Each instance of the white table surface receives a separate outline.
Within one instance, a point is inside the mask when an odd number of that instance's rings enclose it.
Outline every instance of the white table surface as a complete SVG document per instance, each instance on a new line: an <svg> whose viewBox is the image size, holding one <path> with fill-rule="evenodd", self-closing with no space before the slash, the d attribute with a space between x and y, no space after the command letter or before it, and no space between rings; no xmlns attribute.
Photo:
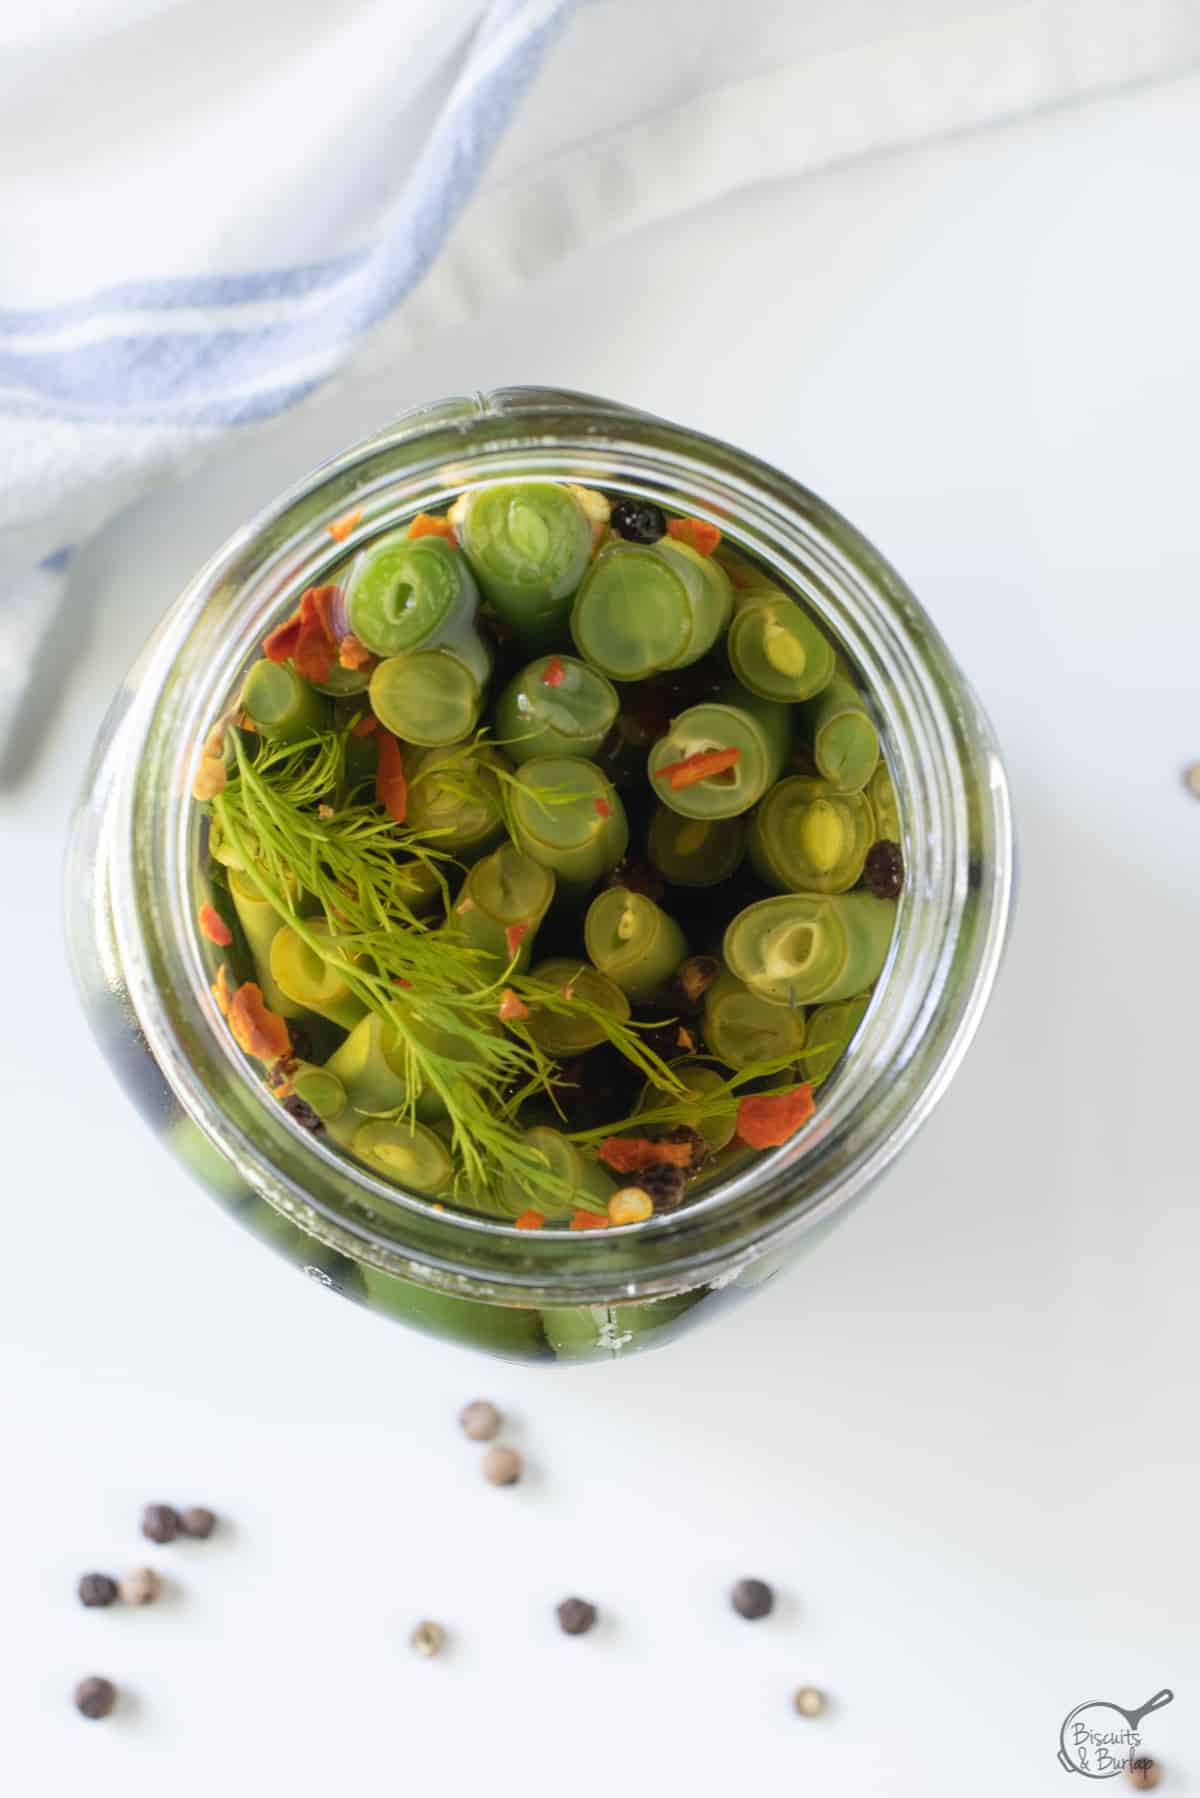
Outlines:
<svg viewBox="0 0 1200 1798"><path fill-rule="evenodd" d="M264 445L231 445L218 465L137 510L85 554L76 581L96 610L47 753L0 809L3 850L5 1217L0 1781L17 1798L72 1792L206 1798L218 1792L613 1793L837 1792L853 1798L1071 1793L1055 1757L1060 1720L1087 1698L1135 1707L1164 1685L1178 1696L1146 1729L1176 1792L1200 1790L1196 1579L1200 812L1179 777L1200 752L1196 175L1200 162L1200 76L740 197L586 261L399 363L347 382ZM1022 840L1023 890L1006 968L979 1039L939 1113L877 1192L817 1254L735 1316L655 1356L576 1370L514 1369L435 1343L337 1301L240 1233L147 1135L103 1068L77 1011L61 953L58 890L64 828L90 741L112 689L158 612L230 528L315 461L409 405L450 392L527 381L621 396L745 443L824 493L885 550L921 594L979 687L1007 749ZM453 1417L476 1394L505 1406L534 1472L515 1490L485 1487ZM176 1579L172 1601L146 1612L84 1612L72 1593L79 1572L151 1561ZM136 1531L141 1503L208 1501L234 1524L209 1544L147 1552ZM134 1699L104 1725L78 1719L69 1692L86 1672L110 1674ZM729 1612L725 1589L742 1573L777 1584L780 1611L752 1628ZM599 1603L605 1626L583 1641L559 1636L550 1608L572 1590ZM422 1614L453 1630L454 1653L426 1665L405 1644ZM835 1706L813 1724L791 1714L790 1691L806 1681L828 1688Z"/></svg>

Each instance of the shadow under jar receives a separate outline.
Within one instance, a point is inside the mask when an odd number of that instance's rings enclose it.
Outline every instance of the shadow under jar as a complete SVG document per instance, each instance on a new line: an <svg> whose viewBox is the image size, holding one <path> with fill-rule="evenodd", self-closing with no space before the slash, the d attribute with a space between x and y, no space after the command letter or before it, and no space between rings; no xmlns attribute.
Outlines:
<svg viewBox="0 0 1200 1798"><path fill-rule="evenodd" d="M231 1214L324 1286L419 1329L513 1359L550 1362L608 1359L667 1339L747 1294L816 1243L904 1147L945 1089L979 1022L1002 952L1012 888L1012 832L1005 778L987 718L931 622L896 574L844 519L786 476L729 445L598 398L521 388L454 400L413 413L327 464L244 527L198 574L164 619L118 695L103 726L73 828L68 881L69 934L78 984L96 1038L140 1112ZM198 745L235 696L266 634L355 550L424 511L442 511L463 492L530 477L567 481L645 500L718 525L725 544L800 598L852 667L872 709L894 790L907 874L887 963L848 1052L821 1090L817 1113L791 1141L707 1184L684 1208L610 1231L524 1230L410 1195L295 1124L233 1042L210 992L211 970L195 925L206 821L190 796ZM334 540L327 527L360 511L349 545Z"/></svg>

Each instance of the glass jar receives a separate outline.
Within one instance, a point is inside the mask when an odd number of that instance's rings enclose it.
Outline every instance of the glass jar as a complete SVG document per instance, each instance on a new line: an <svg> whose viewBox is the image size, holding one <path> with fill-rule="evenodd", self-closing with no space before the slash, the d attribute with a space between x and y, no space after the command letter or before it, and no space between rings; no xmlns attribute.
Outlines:
<svg viewBox="0 0 1200 1798"><path fill-rule="evenodd" d="M519 1360L572 1361L613 1357L664 1339L742 1296L818 1241L906 1144L944 1090L977 1026L1000 960L1012 888L1012 831L1005 779L989 725L972 691L912 593L850 525L804 488L734 447L600 399L535 388L456 399L415 412L320 468L236 534L194 578L147 645L110 711L89 770L72 837L68 883L70 944L84 1003L102 1048L145 1117L233 1214L324 1285L419 1328ZM536 475L619 489L719 524L727 540L804 595L860 671L874 706L898 799L907 872L890 958L850 1055L823 1088L816 1118L796 1139L737 1172L686 1208L616 1232L536 1232L432 1207L384 1182L297 1127L248 1069L216 1012L195 931L193 889L203 823L189 793L199 741L235 692L266 631L344 556L326 527L361 509L363 530L382 533L421 509L438 510L465 488Z"/></svg>

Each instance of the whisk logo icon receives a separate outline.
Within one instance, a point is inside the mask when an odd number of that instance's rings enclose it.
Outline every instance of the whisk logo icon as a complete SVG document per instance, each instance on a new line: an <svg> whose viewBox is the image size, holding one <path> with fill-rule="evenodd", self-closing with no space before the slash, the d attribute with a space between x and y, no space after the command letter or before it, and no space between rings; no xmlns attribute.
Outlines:
<svg viewBox="0 0 1200 1798"><path fill-rule="evenodd" d="M1144 1717L1171 1702L1175 1696L1170 1689L1162 1689L1137 1709L1126 1709L1107 1701L1090 1701L1074 1708L1064 1720L1060 1733L1059 1762L1065 1770L1096 1779L1104 1779L1137 1767L1142 1739L1139 1727Z"/></svg>

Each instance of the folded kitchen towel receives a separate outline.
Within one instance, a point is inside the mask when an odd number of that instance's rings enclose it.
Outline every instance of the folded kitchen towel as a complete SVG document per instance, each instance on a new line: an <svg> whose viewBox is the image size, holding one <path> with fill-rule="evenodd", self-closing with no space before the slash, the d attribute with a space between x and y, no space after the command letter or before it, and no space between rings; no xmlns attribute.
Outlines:
<svg viewBox="0 0 1200 1798"><path fill-rule="evenodd" d="M841 0L838 8L791 0L539 0L239 0L9 0L0 12L0 199L8 256L0 269L0 753L56 607L88 603L70 582L77 548L121 508L234 433L268 429L353 360L392 354L587 245L747 184L1177 70L1200 58L1200 7L1187 0Z"/></svg>

